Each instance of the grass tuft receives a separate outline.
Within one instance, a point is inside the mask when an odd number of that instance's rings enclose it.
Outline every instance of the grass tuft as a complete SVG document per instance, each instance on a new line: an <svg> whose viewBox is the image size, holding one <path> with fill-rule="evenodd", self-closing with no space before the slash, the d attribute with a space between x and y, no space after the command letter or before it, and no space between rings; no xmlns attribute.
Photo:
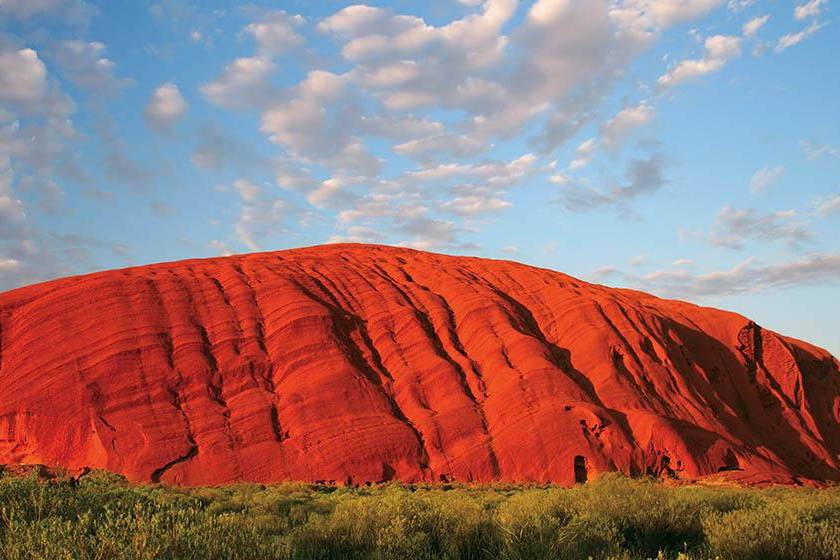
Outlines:
<svg viewBox="0 0 840 560"><path fill-rule="evenodd" d="M817 490L802 488L747 489L696 485L676 486L612 475L573 488L496 486L381 485L361 488L324 487L295 483L195 488L134 485L111 473L93 472L78 481L0 477L0 558L5 560L154 559L257 559L308 560L312 559L417 560L645 559L813 559L840 560L840 487Z"/></svg>

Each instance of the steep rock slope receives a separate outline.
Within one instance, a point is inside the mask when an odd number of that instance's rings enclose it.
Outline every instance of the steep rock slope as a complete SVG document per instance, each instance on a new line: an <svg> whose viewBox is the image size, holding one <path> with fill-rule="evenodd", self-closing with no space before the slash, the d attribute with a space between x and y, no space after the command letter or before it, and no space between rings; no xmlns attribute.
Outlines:
<svg viewBox="0 0 840 560"><path fill-rule="evenodd" d="M152 265L57 280L0 294L0 463L40 463L75 468L107 468L137 480L193 484L294 479L359 483L395 479L407 481L546 481L569 483L609 470L694 478L727 470L751 480L840 480L840 374L837 361L826 351L766 330L736 314L587 283L559 273L510 262L446 256L382 246L336 245L286 251Z"/></svg>

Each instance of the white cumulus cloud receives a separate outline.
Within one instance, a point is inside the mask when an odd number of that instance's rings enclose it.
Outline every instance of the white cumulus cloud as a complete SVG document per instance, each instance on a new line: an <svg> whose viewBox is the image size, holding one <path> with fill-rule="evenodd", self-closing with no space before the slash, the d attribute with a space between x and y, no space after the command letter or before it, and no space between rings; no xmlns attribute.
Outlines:
<svg viewBox="0 0 840 560"><path fill-rule="evenodd" d="M260 54L267 56L276 56L302 44L305 40L295 29L305 22L305 18L300 15L291 15L283 11L274 11L265 15L260 21L252 23L245 27L245 31L253 36L257 43Z"/></svg>
<svg viewBox="0 0 840 560"><path fill-rule="evenodd" d="M144 113L147 120L151 125L159 129L166 129L170 127L184 115L187 109L187 105L176 84L168 82L155 89L147 106Z"/></svg>
<svg viewBox="0 0 840 560"><path fill-rule="evenodd" d="M200 91L208 100L217 105L229 108L260 106L265 104L272 91L268 78L275 69L275 64L263 56L239 58L228 64L218 78L201 86Z"/></svg>
<svg viewBox="0 0 840 560"><path fill-rule="evenodd" d="M36 51L30 48L25 49L0 51L0 99L24 106L31 106L43 98L47 91L47 73L46 68Z"/></svg>

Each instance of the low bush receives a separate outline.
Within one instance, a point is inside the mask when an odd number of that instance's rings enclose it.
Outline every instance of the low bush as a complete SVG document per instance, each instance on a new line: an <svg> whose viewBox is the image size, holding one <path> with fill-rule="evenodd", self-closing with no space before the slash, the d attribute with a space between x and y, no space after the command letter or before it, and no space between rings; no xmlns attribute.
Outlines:
<svg viewBox="0 0 840 560"><path fill-rule="evenodd" d="M494 486L381 485L358 488L329 487L287 483L267 486L246 484L209 488L180 488L157 485L131 485L119 476L94 472L78 481L0 477L0 560L74 559L233 559L496 560L565 559L807 559L840 560L840 487L818 490L799 488L742 489L695 485L677 486L610 475L573 488Z"/></svg>

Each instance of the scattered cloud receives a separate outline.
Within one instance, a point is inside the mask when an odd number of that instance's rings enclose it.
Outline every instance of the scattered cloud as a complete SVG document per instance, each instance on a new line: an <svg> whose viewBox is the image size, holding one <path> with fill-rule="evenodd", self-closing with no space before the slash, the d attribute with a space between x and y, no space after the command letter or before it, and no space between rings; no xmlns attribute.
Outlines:
<svg viewBox="0 0 840 560"><path fill-rule="evenodd" d="M701 17L722 4L722 0L630 0L622 3L620 8L615 9L631 13L637 18L636 24L646 27L665 27L696 18ZM749 5L755 0L735 0L729 3L731 8L735 3L745 7Z"/></svg>
<svg viewBox="0 0 840 560"><path fill-rule="evenodd" d="M456 236L460 228L453 222L447 220L432 218L424 216L419 216L403 222L398 226L398 230L411 236L410 240L402 243L403 245L422 250L427 250L454 246L456 240Z"/></svg>
<svg viewBox="0 0 840 560"><path fill-rule="evenodd" d="M238 170L254 169L267 166L269 162L257 152L251 144L239 140L213 123L203 123L198 130L198 141L190 156L190 161L195 167L208 172L221 172L229 169Z"/></svg>
<svg viewBox="0 0 840 560"><path fill-rule="evenodd" d="M49 16L57 16L68 24L75 26L86 26L98 10L92 5L84 0L1 0L0 5L0 18L9 17L22 21Z"/></svg>
<svg viewBox="0 0 840 560"><path fill-rule="evenodd" d="M456 135L448 133L442 133L411 140L395 145L392 150L398 154L410 156L423 160L427 160L437 156L450 158L455 157L467 157L479 154L487 150L490 146L486 141L473 138L467 135Z"/></svg>
<svg viewBox="0 0 840 560"><path fill-rule="evenodd" d="M780 52L796 45L816 33L826 25L825 23L812 22L807 28L797 32L788 33L779 38L775 48L776 52Z"/></svg>
<svg viewBox="0 0 840 560"><path fill-rule="evenodd" d="M238 58L226 66L218 78L201 86L200 91L211 103L228 108L245 108L255 106L264 106L270 98L273 91L269 78L275 69L275 64L266 57L257 56Z"/></svg>
<svg viewBox="0 0 840 560"><path fill-rule="evenodd" d="M617 115L608 121L602 126L600 131L603 144L609 148L614 147L621 143L632 131L639 127L651 122L655 115L655 109L644 101L640 104L622 109Z"/></svg>
<svg viewBox="0 0 840 560"><path fill-rule="evenodd" d="M452 164L439 164L425 167L406 173L399 182L410 184L424 183L455 178L469 178L480 179L486 186L497 188L508 187L521 181L535 171L535 164L538 158L533 154L527 153L509 161L497 161L491 160L478 163Z"/></svg>
<svg viewBox="0 0 840 560"><path fill-rule="evenodd" d="M155 18L162 21L173 22L177 22L194 19L198 13L198 8L191 0L159 0L150 4L148 8L149 13Z"/></svg>
<svg viewBox="0 0 840 560"><path fill-rule="evenodd" d="M310 70L296 84L280 89L271 85L275 57L303 44L304 18L284 12L262 12L243 32L256 40L255 53L230 63L216 79L201 86L201 93L211 102L222 107L256 109L260 114L260 129L279 150L276 177L279 186L301 192L309 203L322 211L336 211L336 228L347 229L346 216L360 216L375 206L399 233L401 225L391 213L400 203L382 198L398 191L421 197L428 221L448 214L462 221L508 208L512 204L503 191L549 169L537 160L571 139L598 115L595 109L623 68L669 26L704 15L721 4L721 0L688 0L677 3L654 0L624 0L616 3L535 1L518 17L516 0L491 0L468 3L463 17L438 25L413 15L400 14L390 7L348 5L317 22L314 30L337 46L345 64L341 71ZM604 191L568 189L569 206L624 206L627 200L657 191L663 183L660 156L632 161L625 184L614 184ZM579 172L594 158L598 144L613 150L656 115L652 103L643 102L623 109L600 127L599 136L579 145L567 169ZM697 63L701 73L713 71L739 52L738 37L714 36L706 40L707 57ZM470 161L524 130L532 152L510 162ZM392 174L382 152L408 157L416 167ZM220 159L209 146L192 154L194 163L209 169ZM547 179L556 184L569 185L569 173L558 170ZM689 79L686 67L667 80L674 83Z"/></svg>
<svg viewBox="0 0 840 560"><path fill-rule="evenodd" d="M309 193L307 197L309 203L318 208L340 208L351 204L359 198L351 189L354 183L334 177L322 181L319 186Z"/></svg>
<svg viewBox="0 0 840 560"><path fill-rule="evenodd" d="M118 78L115 74L116 64L104 56L106 48L104 44L96 41L90 42L79 40L66 40L59 43L55 49L54 57L57 65L63 77L77 86L97 95L103 95L112 94L132 83L129 79Z"/></svg>
<svg viewBox="0 0 840 560"><path fill-rule="evenodd" d="M240 11L250 22L241 29L239 46L250 50L227 59L198 91L214 107L248 110L268 144L260 145L221 116L195 130L190 161L214 182L230 185L238 204L233 234L200 244L220 254L230 254L229 244L254 250L286 230L283 224L298 211L291 200L306 206L297 223L316 223L331 241L395 241L415 247L455 249L474 246L461 241L522 199L515 190L530 183L553 182L564 206L573 211L603 209L629 216L633 204L664 189L667 159L644 144L621 172L624 159L606 158L657 116L659 98L644 84L616 114L602 114L601 107L634 60L671 26L698 18L725 4L722 0L617 0L609 3L538 0L521 7L515 0L461 0L460 15L446 23L401 13L394 6L353 5L318 19L248 6ZM110 57L124 65L121 51L110 55L104 44L79 33L49 40L31 34L36 49L20 38L0 41L0 124L9 140L0 142L0 278L59 269L68 261L59 249L83 259L90 240L59 238L35 226L32 214L50 191L62 195L56 175L76 173L82 192L111 205L117 196L84 182L69 148L88 131L77 132L71 119L77 102L120 91L130 84ZM812 234L793 211L769 213L725 207L717 217L706 241L729 247L743 247L748 241L780 241L799 246ZM716 35L704 38L702 54L676 62L656 80L660 91L717 72L741 53L742 43L763 33L770 16L757 11L742 27L743 37ZM174 61L180 47L198 55L222 30L190 0L159 0L148 9L156 19L181 22L168 49ZM138 185L166 181L143 162L147 154L135 154L107 135L97 137L105 151L83 156L104 161L100 171L107 180ZM159 75L143 112L151 129L162 132L183 121L190 98L190 117L198 110L183 83L165 82ZM0 0L0 18L31 21L46 15L67 14L70 5L93 7L74 0ZM779 51L818 31L825 0L812 0L794 8L804 30L779 38ZM765 191L785 170L779 165L758 170L749 183L753 192ZM813 200L808 217L834 215L840 205L835 195ZM840 157L831 145L802 144L808 158ZM627 261L638 271L648 270L646 254ZM167 203L146 199L142 206L163 214ZM729 0L733 13L750 7L753 0ZM614 266L593 273L606 278L620 273ZM342 60L321 56L334 47ZM691 262L680 258L673 266L685 270ZM266 174L273 174L276 187L263 184ZM567 166L544 162L566 156ZM767 269L750 260L748 270ZM296 54L306 58L306 65L291 60ZM521 157L508 157L513 143ZM516 253L510 244L498 252Z"/></svg>
<svg viewBox="0 0 840 560"><path fill-rule="evenodd" d="M318 29L343 41L342 54L345 59L358 65L358 76L389 109L410 110L432 105L444 105L477 109L498 101L499 88L493 84L475 77L476 70L486 68L498 61L507 44L507 40L499 31L513 14L516 3L512 0L491 0L478 12L444 26L435 27L414 16L395 15L390 9L357 5L342 9L320 22Z"/></svg>
<svg viewBox="0 0 840 560"><path fill-rule="evenodd" d="M173 83L169 82L158 87L153 93L150 100L145 109L144 115L150 125L157 130L162 131L170 129L174 123L181 119L187 110L187 105L183 98L177 85Z"/></svg>
<svg viewBox="0 0 840 560"><path fill-rule="evenodd" d="M457 185L451 190L454 197L440 204L442 210L465 216L472 216L498 212L511 206L510 202L500 197L498 192L483 186L471 185Z"/></svg>
<svg viewBox="0 0 840 560"><path fill-rule="evenodd" d="M764 167L755 172L752 176L749 183L749 188L753 193L757 193L765 191L785 173L785 167L780 165L779 166L769 167Z"/></svg>
<svg viewBox="0 0 840 560"><path fill-rule="evenodd" d="M79 135L71 119L76 105L61 89L58 81L52 78L38 51L32 48L16 48L7 35L0 35L0 262L0 290L68 273L91 265L89 240L56 234L45 230L53 220L38 220L37 212L55 212L64 197L59 179L81 184L88 178L79 166L76 146ZM35 17L36 12L12 11L26 8L13 2L0 5L0 17L7 15L20 18ZM55 8L44 6L45 12Z"/></svg>
<svg viewBox="0 0 840 560"><path fill-rule="evenodd" d="M567 210L574 212L583 212L595 210L602 208L613 208L624 214L628 214L627 203L638 197L653 194L665 185L666 181L663 173L664 159L660 154L656 153L647 157L633 159L630 163L624 184L618 184L605 190L599 190L587 187L579 187L563 189L560 201Z"/></svg>
<svg viewBox="0 0 840 560"><path fill-rule="evenodd" d="M131 158L124 152L120 146L113 146L112 151L105 156L103 160L105 174L108 179L117 183L126 184L147 188L149 182L154 176L153 172L143 166Z"/></svg>
<svg viewBox="0 0 840 560"><path fill-rule="evenodd" d="M290 158L281 158L272 159L271 164L274 174L276 184L282 189L301 192L306 192L311 190L317 186L318 182L309 172L305 167L302 167L296 162Z"/></svg>
<svg viewBox="0 0 840 560"><path fill-rule="evenodd" d="M559 185L565 185L569 184L572 180L571 176L561 172L551 174L548 179L552 184Z"/></svg>
<svg viewBox="0 0 840 560"><path fill-rule="evenodd" d="M602 282L612 277L619 275L620 271L617 267L609 265L605 265L594 270L588 275L591 280L595 282Z"/></svg>
<svg viewBox="0 0 840 560"><path fill-rule="evenodd" d="M819 16L821 11L822 7L828 3L828 0L810 0L804 4L795 6L794 13L795 19L800 21Z"/></svg>
<svg viewBox="0 0 840 560"><path fill-rule="evenodd" d="M813 205L814 208L820 216L825 217L837 214L840 214L840 194L834 194L818 198L814 200Z"/></svg>
<svg viewBox="0 0 840 560"><path fill-rule="evenodd" d="M811 160L819 159L825 156L840 159L840 148L838 148L828 144L820 144L809 139L801 140L800 144L807 158Z"/></svg>
<svg viewBox="0 0 840 560"><path fill-rule="evenodd" d="M397 221L415 218L427 214L430 209L420 201L419 193L403 192L394 193L371 193L355 199L351 207L339 212L338 217L339 221L342 225L358 221L364 221L377 218L390 218Z"/></svg>
<svg viewBox="0 0 840 560"><path fill-rule="evenodd" d="M732 12L737 13L746 9L750 7L755 4L755 0L729 0L727 5L728 9Z"/></svg>
<svg viewBox="0 0 840 560"><path fill-rule="evenodd" d="M792 261L773 264L762 264L754 258L747 259L727 270L699 273L695 273L683 268L656 271L642 276L630 276L625 279L635 287L668 296L690 298L709 296L723 296L749 292L759 292L765 290L840 282L840 253L812 253Z"/></svg>
<svg viewBox="0 0 840 560"><path fill-rule="evenodd" d="M705 43L705 56L701 59L688 59L680 62L666 73L658 78L657 85L662 90L684 82L695 80L705 75L718 71L732 58L737 57L740 53L740 38L732 36L717 35L706 38Z"/></svg>
<svg viewBox="0 0 840 560"><path fill-rule="evenodd" d="M211 240L208 244L208 248L213 249L217 255L222 256L229 256L233 254L232 250L228 247L226 243L220 240Z"/></svg>
<svg viewBox="0 0 840 560"><path fill-rule="evenodd" d="M261 189L244 179L239 179L233 182L234 189L236 190L244 201L249 203L254 201L261 192Z"/></svg>
<svg viewBox="0 0 840 560"><path fill-rule="evenodd" d="M0 146L0 290L10 289L17 286L67 274L81 266L92 266L89 253L91 240L70 236L49 235L39 230L30 220L23 200L18 198L12 188L15 177L8 154Z"/></svg>
<svg viewBox="0 0 840 560"><path fill-rule="evenodd" d="M283 11L272 11L265 14L260 21L249 24L244 30L253 36L257 44L260 55L268 57L277 56L304 43L304 38L295 30L306 21L302 15L291 15Z"/></svg>
<svg viewBox="0 0 840 560"><path fill-rule="evenodd" d="M754 37L758 32L767 22L770 18L769 14L761 16L758 16L749 20L748 22L743 25L742 30L745 37L750 38Z"/></svg>
<svg viewBox="0 0 840 560"><path fill-rule="evenodd" d="M789 210L763 214L754 209L737 209L727 204L718 214L708 239L711 244L732 249L742 249L746 241L772 241L781 240L792 246L796 246L811 239L812 233L797 221L798 215L794 210Z"/></svg>
<svg viewBox="0 0 840 560"><path fill-rule="evenodd" d="M381 243L386 240L386 236L379 230L374 228L362 226L353 226L346 229L344 233L331 236L326 242L331 244L338 243Z"/></svg>
<svg viewBox="0 0 840 560"><path fill-rule="evenodd" d="M588 165L594 156L597 146L597 142L594 138L590 138L584 141L575 149L576 157L569 164L569 170L578 170Z"/></svg>
<svg viewBox="0 0 840 560"><path fill-rule="evenodd" d="M261 241L282 231L282 224L290 209L288 204L283 200L266 193L264 189L244 179L237 179L233 185L242 200L239 218L235 225L235 232L239 240L251 251L259 250Z"/></svg>
<svg viewBox="0 0 840 560"><path fill-rule="evenodd" d="M372 177L378 174L382 162L370 154L367 146L352 128L357 116L352 100L344 96L350 77L345 74L338 74L321 70L307 72L306 77L279 100L274 102L261 114L261 129L268 137L269 141L282 147L288 155L303 161L314 162L326 167L334 175Z"/></svg>
<svg viewBox="0 0 840 560"><path fill-rule="evenodd" d="M30 48L0 51L0 100L31 110L33 106L43 99L47 92L47 73L46 68L36 51Z"/></svg>

